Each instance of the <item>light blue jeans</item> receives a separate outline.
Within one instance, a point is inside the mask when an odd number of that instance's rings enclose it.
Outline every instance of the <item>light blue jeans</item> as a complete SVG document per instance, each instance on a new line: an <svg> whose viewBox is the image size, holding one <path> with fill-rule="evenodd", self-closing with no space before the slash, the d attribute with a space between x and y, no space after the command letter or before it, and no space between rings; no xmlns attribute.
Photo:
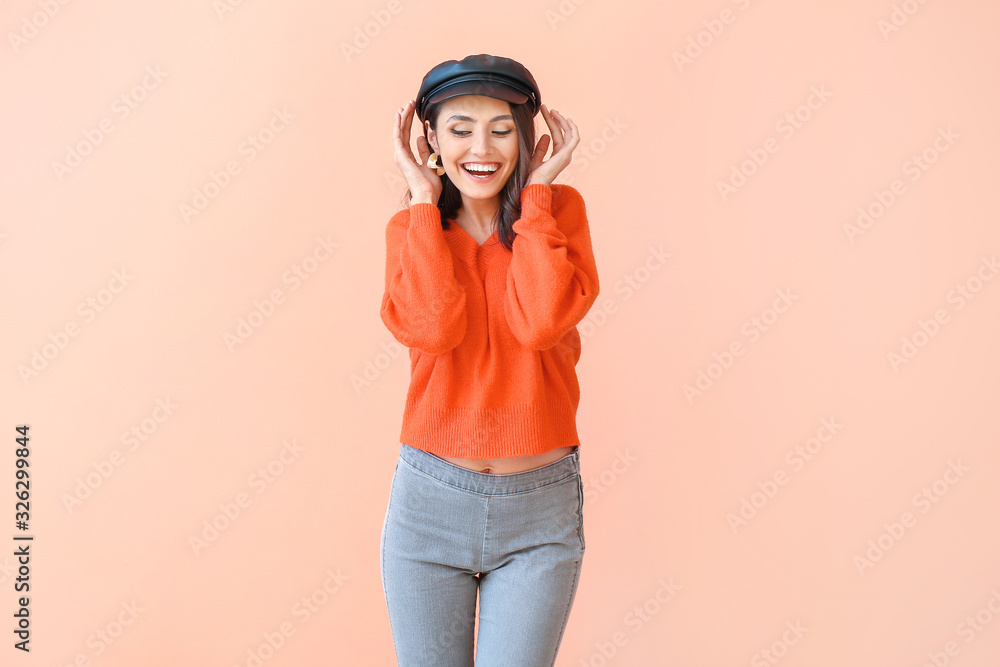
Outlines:
<svg viewBox="0 0 1000 667"><path fill-rule="evenodd" d="M552 667L555 659L577 591L585 548L583 524L583 493L578 448L553 463L527 471L503 475L476 472L453 464L427 452L401 443L381 536L381 577L399 667ZM474 637L477 592L480 606L478 638Z"/></svg>

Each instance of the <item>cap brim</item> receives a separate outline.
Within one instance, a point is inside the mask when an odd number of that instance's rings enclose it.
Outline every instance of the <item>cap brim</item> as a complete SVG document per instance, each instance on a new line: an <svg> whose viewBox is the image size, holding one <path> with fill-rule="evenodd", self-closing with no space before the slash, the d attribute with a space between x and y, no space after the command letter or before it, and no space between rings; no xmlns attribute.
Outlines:
<svg viewBox="0 0 1000 667"><path fill-rule="evenodd" d="M484 81L476 81L472 82L459 82L441 89L428 98L428 103L438 103L446 99L462 95L480 95L492 97L516 104L523 104L529 99L528 95L500 83Z"/></svg>

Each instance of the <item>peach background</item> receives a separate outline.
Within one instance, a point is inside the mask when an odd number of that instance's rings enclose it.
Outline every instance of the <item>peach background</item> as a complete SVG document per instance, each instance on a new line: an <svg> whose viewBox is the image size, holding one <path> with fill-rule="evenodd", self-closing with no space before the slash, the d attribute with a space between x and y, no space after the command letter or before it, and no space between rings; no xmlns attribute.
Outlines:
<svg viewBox="0 0 1000 667"><path fill-rule="evenodd" d="M679 2L275 2L249 0L220 15L211 0L150 3L13 1L0 8L1 186L0 232L3 467L0 575L4 665L240 665L284 622L295 631L264 665L395 665L379 570L379 538L396 458L408 359L380 321L385 225L405 191L392 159L392 118L433 64L482 52L515 57L534 72L545 102L576 121L584 140L562 178L586 198L603 293L583 325L580 421L588 549L580 587L557 665L763 665L769 649L782 665L925 665L994 666L1000 651L1000 500L998 438L1000 283L982 262L1000 252L997 199L1000 48L995 40L1000 8L989 2ZM31 426L31 654L23 656L12 644L14 425ZM224 339L275 289L284 299L246 341L230 349ZM243 492L251 502L198 554L188 541ZM852 243L843 228L899 179L893 205ZM180 211L231 160L240 169L201 212L186 221ZM765 144L778 149L725 200L716 185ZM947 319L908 362L894 369L889 358L940 309ZM738 340L743 351L691 402L682 390ZM113 129L61 179L52 166L102 124ZM801 469L786 455L816 435L825 418L842 426ZM755 340L743 325L768 312L780 289L797 297ZM293 440L301 449L266 486L250 480ZM321 590L331 571L342 585L306 618L296 602ZM761 507L735 532L726 518L751 497ZM18 372L44 347L52 357L35 377ZM871 540L888 548L876 563L858 568ZM73 507L65 502L88 477L99 486ZM240 144L257 133L271 141L252 157ZM779 122L798 109L803 121L790 137ZM109 646L95 639L99 630L117 633L118 617L129 622ZM936 155L934 138L949 127L957 138ZM953 289L965 283L978 292L960 308ZM299 285L282 278L298 264L312 271ZM895 12L908 19L887 35L878 26ZM927 150L927 171L907 171L907 162ZM146 427L144 441L121 440L123 432ZM87 316L86 299L105 299L101 312ZM674 56L687 48L698 57L679 68ZM813 86L831 96L806 108ZM967 468L960 477L944 476L951 460ZM136 89L127 118L118 99ZM776 474L786 483L754 497ZM916 521L887 532L908 511ZM279 126L274 109L294 116ZM914 497L928 487L935 503ZM667 600L662 584L681 587Z"/></svg>

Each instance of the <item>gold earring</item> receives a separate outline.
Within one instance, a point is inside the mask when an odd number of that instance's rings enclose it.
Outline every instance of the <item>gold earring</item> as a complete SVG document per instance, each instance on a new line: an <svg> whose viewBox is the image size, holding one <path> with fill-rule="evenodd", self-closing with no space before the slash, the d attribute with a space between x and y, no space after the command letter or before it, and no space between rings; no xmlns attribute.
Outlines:
<svg viewBox="0 0 1000 667"><path fill-rule="evenodd" d="M426 166L432 169L435 169L438 176L445 175L445 170L442 165L437 162L440 156L436 152L432 152L428 158Z"/></svg>

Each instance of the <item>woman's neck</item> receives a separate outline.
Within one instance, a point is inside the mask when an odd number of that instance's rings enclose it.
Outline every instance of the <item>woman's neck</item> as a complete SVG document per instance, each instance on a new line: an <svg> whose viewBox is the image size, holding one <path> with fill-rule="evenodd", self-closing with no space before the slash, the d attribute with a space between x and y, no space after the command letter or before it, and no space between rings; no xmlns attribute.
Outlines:
<svg viewBox="0 0 1000 667"><path fill-rule="evenodd" d="M499 208L499 196L487 200L479 199L473 199L463 196L463 204L456 215L456 222L472 236L477 238L490 236L494 228L494 219Z"/></svg>

